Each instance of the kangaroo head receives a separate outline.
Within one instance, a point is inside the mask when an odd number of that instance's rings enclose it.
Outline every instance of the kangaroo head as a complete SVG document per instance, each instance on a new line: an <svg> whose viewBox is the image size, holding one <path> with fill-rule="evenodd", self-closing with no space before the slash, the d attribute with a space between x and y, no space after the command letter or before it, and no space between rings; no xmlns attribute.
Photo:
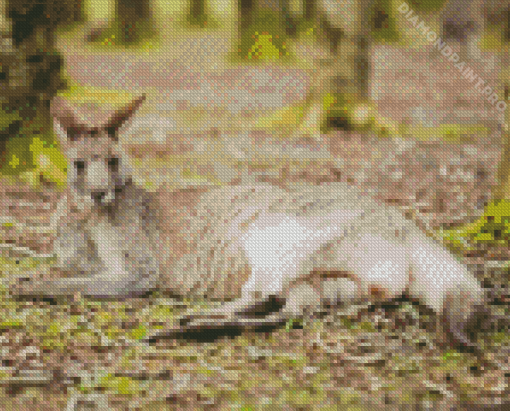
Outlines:
<svg viewBox="0 0 510 411"><path fill-rule="evenodd" d="M131 172L119 146L118 135L119 128L131 117L145 99L145 95L142 95L117 111L102 118L99 112L87 112L83 110L79 112L62 100L55 101L52 110L54 121L54 130L68 160L68 187L73 190L81 206L98 207L103 207L111 205L115 199L115 195L131 180Z"/></svg>

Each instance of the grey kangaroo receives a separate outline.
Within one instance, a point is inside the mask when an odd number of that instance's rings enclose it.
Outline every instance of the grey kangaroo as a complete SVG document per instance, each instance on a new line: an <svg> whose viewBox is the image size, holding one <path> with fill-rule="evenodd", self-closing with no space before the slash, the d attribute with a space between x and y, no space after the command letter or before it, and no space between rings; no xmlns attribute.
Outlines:
<svg viewBox="0 0 510 411"><path fill-rule="evenodd" d="M480 284L467 268L440 244L430 238L396 209L376 202L343 182L319 186L301 185L287 191L267 184L246 184L176 190L170 190L163 186L151 192L139 186L132 179L127 157L122 152L119 130L146 98L142 96L100 122L84 119L67 103L61 102L54 111L54 127L69 163L67 195L63 198L57 220L59 226L54 248L59 262L50 270L58 277L42 280L33 278L19 282L15 289L18 294L55 296L79 293L93 297L125 298L157 288L178 296L198 296L226 302L218 308L190 316L181 331L226 325L255 326L280 323L314 309L324 302L349 304L365 298L371 301L391 299L405 293L429 307L446 320L446 332L460 345L476 348L467 326L483 310L484 294ZM274 297L284 305L281 309L265 318L249 314ZM162 337L174 334L164 331L154 337Z"/></svg>

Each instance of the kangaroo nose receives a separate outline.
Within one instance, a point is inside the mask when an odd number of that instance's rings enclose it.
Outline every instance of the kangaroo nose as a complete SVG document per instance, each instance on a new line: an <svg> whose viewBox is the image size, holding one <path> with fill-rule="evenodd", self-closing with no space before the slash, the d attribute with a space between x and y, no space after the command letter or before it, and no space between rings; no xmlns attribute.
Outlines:
<svg viewBox="0 0 510 411"><path fill-rule="evenodd" d="M105 197L106 196L106 192L102 191L100 192L93 192L91 195L93 200L97 202L98 203L102 202L102 201Z"/></svg>

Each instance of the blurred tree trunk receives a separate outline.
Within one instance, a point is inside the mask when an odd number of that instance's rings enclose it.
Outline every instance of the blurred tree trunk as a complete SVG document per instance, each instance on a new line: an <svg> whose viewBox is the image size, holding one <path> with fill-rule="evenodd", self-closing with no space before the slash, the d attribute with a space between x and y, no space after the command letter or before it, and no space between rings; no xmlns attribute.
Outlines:
<svg viewBox="0 0 510 411"><path fill-rule="evenodd" d="M498 184L493 193L493 200L499 200L504 199L510 201L510 132L509 128L510 124L510 103L509 99L510 87L510 5L508 1L492 0L484 0L482 7L482 13L486 21L493 25L497 25L500 30L503 51L502 58L502 66L501 83L504 91L503 98L507 105L505 112L505 116L502 139L503 147L503 151L497 174L498 180Z"/></svg>
<svg viewBox="0 0 510 411"><path fill-rule="evenodd" d="M239 0L238 7L239 5L239 23L241 32L247 28L251 25L253 21L253 17L255 10L255 4L257 0Z"/></svg>
<svg viewBox="0 0 510 411"><path fill-rule="evenodd" d="M205 0L190 0L190 14L191 18L195 19L199 19L201 17L205 15Z"/></svg>
<svg viewBox="0 0 510 411"><path fill-rule="evenodd" d="M83 23L87 20L86 19L84 8L84 1L86 0L74 0L73 5L72 21L74 22Z"/></svg>
<svg viewBox="0 0 510 411"><path fill-rule="evenodd" d="M304 19L308 21L312 21L315 16L315 0L303 0L304 4Z"/></svg>
<svg viewBox="0 0 510 411"><path fill-rule="evenodd" d="M508 37L505 46L505 50L503 54L503 66L502 81L504 89L504 99L507 105L505 112L505 116L502 139L503 150L497 174L498 180L498 185L493 191L493 199L498 200L505 199L510 201L510 118L510 76L510 46L509 46Z"/></svg>
<svg viewBox="0 0 510 411"><path fill-rule="evenodd" d="M116 7L116 12L117 20L119 21L123 37L122 40L127 43L132 43L137 41L144 37L141 33L142 30L148 30L152 27L154 27L152 19L151 4L150 0L117 0Z"/></svg>
<svg viewBox="0 0 510 411"><path fill-rule="evenodd" d="M63 62L55 47L55 31L58 26L69 23L73 17L74 2L58 3L52 0L26 0L22 1L0 0L1 24L0 29L0 105L2 112L0 123L0 150L2 154L2 164L6 161L6 148L13 138L30 138L45 132L51 126L50 103L57 91L66 86L61 71ZM30 153L27 153L21 164L28 167L32 161ZM15 167L12 171L17 172L20 167Z"/></svg>

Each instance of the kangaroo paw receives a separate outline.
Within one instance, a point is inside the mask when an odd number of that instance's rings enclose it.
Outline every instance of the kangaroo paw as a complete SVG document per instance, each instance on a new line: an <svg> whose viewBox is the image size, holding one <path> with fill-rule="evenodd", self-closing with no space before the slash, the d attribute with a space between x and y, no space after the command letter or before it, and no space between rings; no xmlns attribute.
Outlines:
<svg viewBox="0 0 510 411"><path fill-rule="evenodd" d="M183 338L186 334L218 330L237 329L241 330L254 329L264 327L274 327L284 325L289 319L280 313L276 313L269 316L261 318L233 318L215 319L209 318L192 320L188 324L169 329L156 333L145 339L146 342L159 339L172 339Z"/></svg>
<svg viewBox="0 0 510 411"><path fill-rule="evenodd" d="M250 329L268 326L268 327L282 325L288 320L289 315L280 311L264 316L254 316L248 317L251 313L264 310L269 302L259 302L252 304L247 304L243 300L238 300L233 302L224 304L218 308L199 313L195 313L184 316L179 321L179 325L173 328L159 332L147 338L146 340L182 338L187 333L203 332L208 330L235 329Z"/></svg>

